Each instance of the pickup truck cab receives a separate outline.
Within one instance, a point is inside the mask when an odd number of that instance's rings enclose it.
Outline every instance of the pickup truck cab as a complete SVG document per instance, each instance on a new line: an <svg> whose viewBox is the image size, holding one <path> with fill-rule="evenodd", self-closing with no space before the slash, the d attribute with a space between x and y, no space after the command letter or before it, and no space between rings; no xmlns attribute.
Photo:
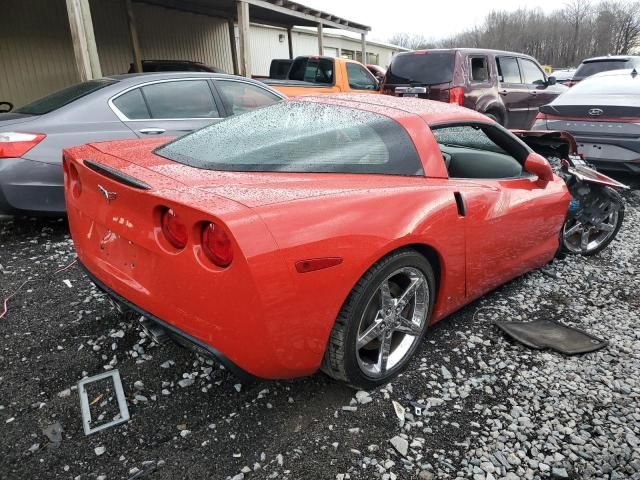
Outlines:
<svg viewBox="0 0 640 480"><path fill-rule="evenodd" d="M344 92L357 93L377 93L379 89L379 83L364 65L358 62L346 59L320 56L301 56L294 59L285 79L262 79L263 82L289 97L313 94L327 94Z"/></svg>

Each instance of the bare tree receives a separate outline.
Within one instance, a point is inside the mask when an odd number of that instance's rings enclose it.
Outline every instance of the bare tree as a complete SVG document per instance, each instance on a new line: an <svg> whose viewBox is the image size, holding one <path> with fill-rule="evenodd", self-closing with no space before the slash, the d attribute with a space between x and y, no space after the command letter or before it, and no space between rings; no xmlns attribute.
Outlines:
<svg viewBox="0 0 640 480"><path fill-rule="evenodd" d="M612 54L627 54L640 47L640 0L569 0L563 7L555 11L546 13L539 9L530 9L522 8L515 11L490 11L480 25L447 38L435 41L416 34L399 33L390 38L390 42L412 49L440 47L466 47L489 48L508 50L530 54L545 64L550 64L558 67L575 66L583 59L592 56Z"/></svg>

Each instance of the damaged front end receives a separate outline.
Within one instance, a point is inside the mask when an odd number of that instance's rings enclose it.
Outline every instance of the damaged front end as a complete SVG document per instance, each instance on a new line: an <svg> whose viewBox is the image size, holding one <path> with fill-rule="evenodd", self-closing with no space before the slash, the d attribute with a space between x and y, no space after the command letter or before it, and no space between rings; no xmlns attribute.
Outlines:
<svg viewBox="0 0 640 480"><path fill-rule="evenodd" d="M550 131L512 131L533 150L547 158L556 174L564 179L572 198L567 213L567 217L561 233L561 251L565 253L587 255L595 255L608 246L616 236L622 224L624 216L624 201L615 189L627 189L627 186L591 168L578 154L576 141L568 132Z"/></svg>

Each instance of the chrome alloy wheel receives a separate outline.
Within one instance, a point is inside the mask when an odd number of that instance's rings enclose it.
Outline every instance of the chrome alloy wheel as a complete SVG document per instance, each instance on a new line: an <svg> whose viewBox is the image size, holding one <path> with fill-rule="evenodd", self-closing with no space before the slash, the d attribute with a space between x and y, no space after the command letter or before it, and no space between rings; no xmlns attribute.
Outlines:
<svg viewBox="0 0 640 480"><path fill-rule="evenodd" d="M615 235L618 222L619 213L616 209L608 211L605 217L600 220L592 222L585 222L580 219L572 219L566 222L563 228L562 240L566 249L573 253L580 254L588 254L597 249L603 244L609 241L612 236Z"/></svg>
<svg viewBox="0 0 640 480"><path fill-rule="evenodd" d="M424 329L430 302L429 289L425 275L419 269L412 267L403 267L395 271L384 279L371 296L360 320L356 342L356 354L359 367L367 376L376 378L383 376L390 370L403 363Z"/></svg>

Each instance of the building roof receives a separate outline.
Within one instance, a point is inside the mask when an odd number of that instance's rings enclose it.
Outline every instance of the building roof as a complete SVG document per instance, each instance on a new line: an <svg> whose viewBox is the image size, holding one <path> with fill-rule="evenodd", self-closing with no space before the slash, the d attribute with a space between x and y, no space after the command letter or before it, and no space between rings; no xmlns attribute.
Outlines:
<svg viewBox="0 0 640 480"><path fill-rule="evenodd" d="M291 27L296 25L311 26L316 26L321 22L325 27L342 29L358 33L365 33L371 30L371 27L339 17L335 15L308 7L299 3L287 0L243 0L250 5L250 21L270 25L285 27ZM237 5L236 0L133 0L142 3L146 3L183 11L233 19L237 19Z"/></svg>

